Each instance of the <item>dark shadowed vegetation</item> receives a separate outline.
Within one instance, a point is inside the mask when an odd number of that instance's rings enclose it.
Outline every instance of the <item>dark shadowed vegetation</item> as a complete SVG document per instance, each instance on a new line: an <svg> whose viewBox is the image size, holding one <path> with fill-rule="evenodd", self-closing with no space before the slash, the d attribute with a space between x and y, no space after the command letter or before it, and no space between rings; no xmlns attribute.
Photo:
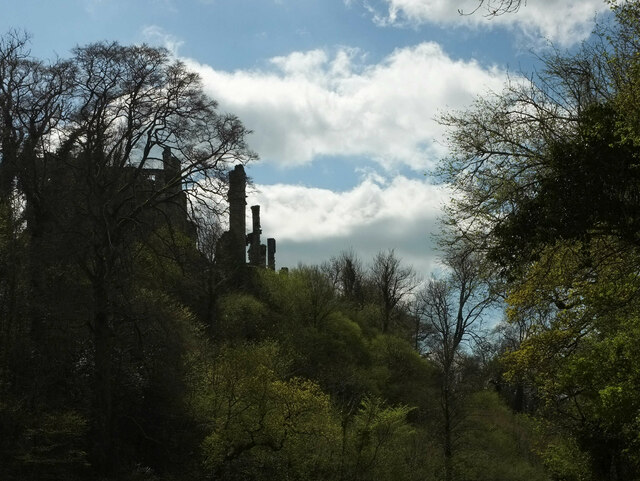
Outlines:
<svg viewBox="0 0 640 481"><path fill-rule="evenodd" d="M15 31L0 37L0 478L10 480L295 480L388 481L520 480L631 481L640 479L640 102L640 8L636 1L613 7L613 19L574 54L556 52L543 59L545 68L533 79L514 78L504 91L478 100L468 111L447 113L441 121L449 126L451 154L442 164L440 174L455 190L440 237L442 274L425 280L390 249L369 260L347 250L321 264L281 272L224 258L237 233L222 232L230 170L257 158L245 144L246 128L203 93L199 78L160 48L102 43L76 48L70 58L45 63L29 55L27 37ZM496 2L507 13L520 3Z"/></svg>

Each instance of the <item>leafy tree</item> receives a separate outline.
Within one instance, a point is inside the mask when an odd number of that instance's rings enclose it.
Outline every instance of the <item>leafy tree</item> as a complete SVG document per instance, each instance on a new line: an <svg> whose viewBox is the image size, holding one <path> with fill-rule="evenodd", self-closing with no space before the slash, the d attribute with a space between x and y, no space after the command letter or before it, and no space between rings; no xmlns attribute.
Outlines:
<svg viewBox="0 0 640 481"><path fill-rule="evenodd" d="M638 330L636 253L618 252L615 242L600 241L590 248L594 264L588 267L583 264L583 247L569 244L557 245L548 250L532 270L530 278L513 289L509 299L512 316L518 316L521 309L531 312L531 306L560 304L562 308L555 307L552 315L534 319L534 331L519 348L507 355L511 376L523 376L537 388L538 395L544 403L543 410L549 418L572 433L579 447L589 455L596 478L603 479L635 479L639 471L637 453L638 370L635 362Z"/></svg>
<svg viewBox="0 0 640 481"><path fill-rule="evenodd" d="M278 339L294 359L298 374L317 381L325 391L335 396L334 400L349 412L356 408L365 394L373 389L373 382L368 372L371 361L371 355L362 328L343 311L330 282L319 268L301 267L283 275L266 270L260 275L261 296L269 312L263 320L272 327L262 333L264 337Z"/></svg>
<svg viewBox="0 0 640 481"><path fill-rule="evenodd" d="M411 421L417 423L428 423L432 421L434 411L437 411L437 402L439 390L439 375L438 368L423 358L403 339L393 336L379 334L369 342L372 359L372 375L376 385L376 392L393 405L406 404L414 408L408 416Z"/></svg>
<svg viewBox="0 0 640 481"><path fill-rule="evenodd" d="M519 327L519 341L507 355L512 382L528 381L541 401L540 411L576 441L561 452L568 454L580 450L589 461L593 479L635 479L637 473L635 417L637 408L629 394L635 383L635 367L625 362L635 344L636 318L635 308L639 209L637 187L638 134L636 97L639 19L637 1L614 5L614 23L598 27L597 38L572 55L556 53L545 59L546 70L532 82L514 80L499 96L479 101L472 110L444 118L452 128L453 155L442 170L458 191L448 220L456 229L450 241L466 240L496 261L507 285L510 320ZM557 457L551 463L554 473L569 472ZM566 476L584 476L580 469Z"/></svg>
<svg viewBox="0 0 640 481"><path fill-rule="evenodd" d="M483 479L526 480L547 481L549 466L544 466L545 458L536 453L541 449L551 449L551 438L542 439L536 422L527 416L515 414L503 403L495 392L485 390L471 394L466 402L466 409L470 412L464 422L464 427L459 443L460 447L457 458L456 469L461 479L479 480ZM559 447L560 443L554 445Z"/></svg>
<svg viewBox="0 0 640 481"><path fill-rule="evenodd" d="M329 399L315 383L299 378L288 378L289 362L273 341L252 345L248 344L222 348L211 362L204 360L193 384L195 388L190 396L194 414L206 427L206 436L202 444L203 460L206 469L216 477L223 476L227 479L323 479L335 453L333 449L338 435L338 426L331 411Z"/></svg>
<svg viewBox="0 0 640 481"><path fill-rule="evenodd" d="M405 406L391 407L385 405L380 399L372 398L365 398L352 422L347 440L347 447L346 471L341 479L370 480L376 480L407 479L410 475L400 453L409 445L408 441L414 436L414 431L405 420L411 409Z"/></svg>
<svg viewBox="0 0 640 481"><path fill-rule="evenodd" d="M441 172L457 192L448 212L448 223L455 227L452 240L464 238L489 252L507 274L517 275L517 267L536 259L538 247L564 239L580 240L599 235L615 235L635 245L639 212L636 188L637 140L633 119L637 108L631 100L637 76L637 45L634 39L640 31L636 1L614 8L617 23L598 27L596 40L586 44L574 55L555 53L543 59L545 69L531 81L520 78L512 79L501 94L478 100L473 108L465 112L448 114L441 120L451 128L450 141L452 156L443 164Z"/></svg>

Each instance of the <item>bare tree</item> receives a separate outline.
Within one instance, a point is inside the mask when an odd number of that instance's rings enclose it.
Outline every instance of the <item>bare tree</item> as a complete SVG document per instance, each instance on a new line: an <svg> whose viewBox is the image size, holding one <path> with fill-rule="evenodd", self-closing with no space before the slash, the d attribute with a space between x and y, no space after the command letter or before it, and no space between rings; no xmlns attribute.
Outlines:
<svg viewBox="0 0 640 481"><path fill-rule="evenodd" d="M365 271L362 262L353 250L342 251L338 257L332 257L328 263L323 264L322 268L324 272L331 281L340 295L344 298L358 303L362 303L364 299L364 283Z"/></svg>
<svg viewBox="0 0 640 481"><path fill-rule="evenodd" d="M324 322L335 308L336 300L336 294L334 288L321 267L300 265L292 274L301 280L300 288L298 294L303 302L301 304L302 310L301 314L307 319L310 324L317 328L321 328Z"/></svg>
<svg viewBox="0 0 640 481"><path fill-rule="evenodd" d="M65 117L72 85L73 66L69 62L59 61L48 65L31 57L28 47L29 36L16 30L0 36L0 198L6 201L17 181L25 196L33 193L33 188L37 182L33 177L36 159L49 146L50 134Z"/></svg>
<svg viewBox="0 0 640 481"><path fill-rule="evenodd" d="M489 17L493 17L505 14L518 12L521 6L526 6L528 0L478 0L477 6L469 12L459 9L458 10L461 15L471 15L476 13L481 10L485 10L485 16Z"/></svg>
<svg viewBox="0 0 640 481"><path fill-rule="evenodd" d="M396 309L400 304L416 287L418 283L416 275L412 268L403 266L400 259L396 256L394 250L389 250L386 252L379 252L374 259L370 272L371 279L374 285L381 303L383 314L382 332L387 333L391 325L393 314Z"/></svg>
<svg viewBox="0 0 640 481"><path fill-rule="evenodd" d="M445 462L445 480L450 481L453 477L454 435L461 418L459 409L461 400L460 379L461 362L465 353L463 345L471 347L478 341L483 318L494 300L486 284L481 260L474 252L458 250L447 255L445 261L450 271L449 276L444 279L432 278L418 295L419 311L426 335L426 344L428 355L441 370L440 403L443 425L443 451Z"/></svg>
<svg viewBox="0 0 640 481"><path fill-rule="evenodd" d="M198 250L201 254L204 273L205 286L202 287L204 291L203 295L206 300L206 310L203 317L212 329L215 322L215 313L216 291L223 281L219 279L215 267L215 261L218 244L223 232L223 229L217 216L206 215L199 217L198 226Z"/></svg>
<svg viewBox="0 0 640 481"><path fill-rule="evenodd" d="M18 368L26 378L33 372L41 371L45 363L39 355L43 348L52 349L43 335L42 322L46 303L45 286L40 260L45 254L31 237L34 219L28 214L41 211L37 208L43 205L41 194L41 178L38 174L43 151L50 145L51 132L66 118L73 69L69 62L59 61L49 64L34 59L30 56L28 35L18 31L11 31L0 36L0 240L4 253L0 258L0 350L5 356L30 342L28 353L16 354L14 358L20 360ZM34 208L25 210L25 200ZM50 306L55 305L52 298Z"/></svg>

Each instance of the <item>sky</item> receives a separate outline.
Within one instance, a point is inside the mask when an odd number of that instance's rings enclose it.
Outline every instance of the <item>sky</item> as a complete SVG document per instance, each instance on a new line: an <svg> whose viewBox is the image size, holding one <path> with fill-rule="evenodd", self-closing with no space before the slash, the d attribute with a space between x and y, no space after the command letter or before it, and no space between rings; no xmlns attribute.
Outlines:
<svg viewBox="0 0 640 481"><path fill-rule="evenodd" d="M380 251L391 249L420 275L427 278L439 265L432 235L438 231L438 218L450 195L446 187L438 184L431 172L448 155L444 130L436 120L442 113L469 108L476 97L500 92L507 78L529 73L539 67L539 55L552 44L561 49L572 49L591 34L596 16L607 12L604 0L527 0L516 13L489 18L483 8L468 16L478 5L476 0L0 0L0 34L16 28L32 35L31 53L40 58L66 57L74 46L100 41L163 46L201 75L205 91L219 102L220 109L237 115L252 132L247 141L261 159L246 169L253 182L247 205L261 204L262 237L276 237L278 267L318 263L351 249L367 264Z"/></svg>

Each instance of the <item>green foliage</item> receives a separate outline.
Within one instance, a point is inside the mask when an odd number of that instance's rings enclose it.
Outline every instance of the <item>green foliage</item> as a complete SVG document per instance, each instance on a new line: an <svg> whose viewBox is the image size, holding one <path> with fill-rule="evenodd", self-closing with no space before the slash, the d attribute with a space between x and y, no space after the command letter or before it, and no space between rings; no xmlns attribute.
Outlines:
<svg viewBox="0 0 640 481"><path fill-rule="evenodd" d="M321 330L328 316L337 307L335 291L329 280L318 267L301 266L292 270L286 275L279 275L269 270L259 273L260 289L265 301L279 316L279 323L284 331L306 326L311 326Z"/></svg>
<svg viewBox="0 0 640 481"><path fill-rule="evenodd" d="M329 314L322 329L311 327L300 331L297 337L289 343L290 348L294 354L301 374L318 381L323 388L345 402L353 402L360 399L364 394L374 388L367 371L371 361L371 355L358 325L340 313L335 312Z"/></svg>
<svg viewBox="0 0 640 481"><path fill-rule="evenodd" d="M539 435L536 450L539 454L552 480L557 481L588 481L595 479L591 468L592 462L589 456L580 447L574 437L568 436L551 423L545 422L539 422L537 428Z"/></svg>
<svg viewBox="0 0 640 481"><path fill-rule="evenodd" d="M455 458L456 473L459 479L471 480L494 480L515 481L519 480L542 481L549 479L540 459L533 452L538 446L538 437L534 422L525 416L516 414L509 410L494 392L485 391L474 394L468 402L469 415L465 421L465 428L459 442L460 448Z"/></svg>
<svg viewBox="0 0 640 481"><path fill-rule="evenodd" d="M606 474L615 466L618 471L633 476L640 466L638 456L638 414L640 410L640 369L636 360L640 358L640 308L635 295L639 288L636 271L637 261L635 252L618 251L619 245L612 240L579 245L567 243L548 249L529 273L529 277L512 290L509 300L511 307L510 315L514 317L539 313L533 331L518 349L505 356L511 378L523 375L535 386L548 416L573 434L580 449L589 453L595 473ZM549 311L545 309L551 302L562 307ZM553 466L560 462L554 458Z"/></svg>
<svg viewBox="0 0 640 481"><path fill-rule="evenodd" d="M85 449L88 426L87 419L79 413L74 411L46 412L37 412L30 416L13 403L0 403L0 422L4 433L13 435L12 446L2 446L5 456L0 457L3 467L3 474L11 480L28 479L48 480L69 479L83 479L87 472L88 462Z"/></svg>
<svg viewBox="0 0 640 481"><path fill-rule="evenodd" d="M640 159L635 143L622 137L617 126L625 117L625 112L619 112L610 103L590 105L581 110L576 121L576 132L568 138L549 140L544 153L544 166L532 173L527 181L536 186L535 191L522 196L518 201L518 208L497 225L494 234L501 241L492 251L492 256L503 265L516 258L520 263L537 256L540 246L552 244L561 239L585 240L592 236L615 235L632 243L637 242L636 235L640 227L640 205L638 201L640 174L639 163Z"/></svg>
<svg viewBox="0 0 640 481"><path fill-rule="evenodd" d="M275 343L268 342L259 344L248 344L231 347L222 347L212 361L204 363L195 390L190 394L193 413L206 427L206 436L202 444L203 462L207 471L217 476L224 475L226 479L305 479L323 479L322 475L331 459L339 431L331 410L329 397L313 382L299 378L286 378L284 374L289 363Z"/></svg>
<svg viewBox="0 0 640 481"><path fill-rule="evenodd" d="M553 479L640 479L638 424L640 382L638 372L639 342L640 198L639 184L640 138L638 126L640 6L635 2L612 2L614 16L596 29L596 37L571 54L555 52L544 59L545 69L530 82L511 82L501 94L480 100L467 112L450 114L442 120L451 127L452 155L441 171L459 193L449 210L449 242L466 239L495 262L507 295L507 316L520 335L516 342L511 342L503 358L508 380L533 397L528 404L553 425L553 433L540 452Z"/></svg>
<svg viewBox="0 0 640 481"><path fill-rule="evenodd" d="M220 299L218 303L218 313L216 325L214 329L215 335L223 339L237 339L241 340L254 339L262 339L267 338L274 332L275 328L270 315L265 305L261 303L258 299L248 294L239 292L229 294Z"/></svg>
<svg viewBox="0 0 640 481"><path fill-rule="evenodd" d="M417 408L411 415L425 418L427 411L432 410L438 395L436 387L438 376L436 367L426 361L405 341L392 336L379 335L370 341L370 349L373 354L373 373L378 392L392 403L406 403Z"/></svg>
<svg viewBox="0 0 640 481"><path fill-rule="evenodd" d="M362 480L402 480L411 479L411 472L405 458L408 454L407 450L415 433L414 429L407 423L407 417L412 409L406 406L389 407L380 398L365 398L362 402L358 411L353 418L348 431L345 448L348 453L343 461L347 463L346 469L347 479Z"/></svg>

